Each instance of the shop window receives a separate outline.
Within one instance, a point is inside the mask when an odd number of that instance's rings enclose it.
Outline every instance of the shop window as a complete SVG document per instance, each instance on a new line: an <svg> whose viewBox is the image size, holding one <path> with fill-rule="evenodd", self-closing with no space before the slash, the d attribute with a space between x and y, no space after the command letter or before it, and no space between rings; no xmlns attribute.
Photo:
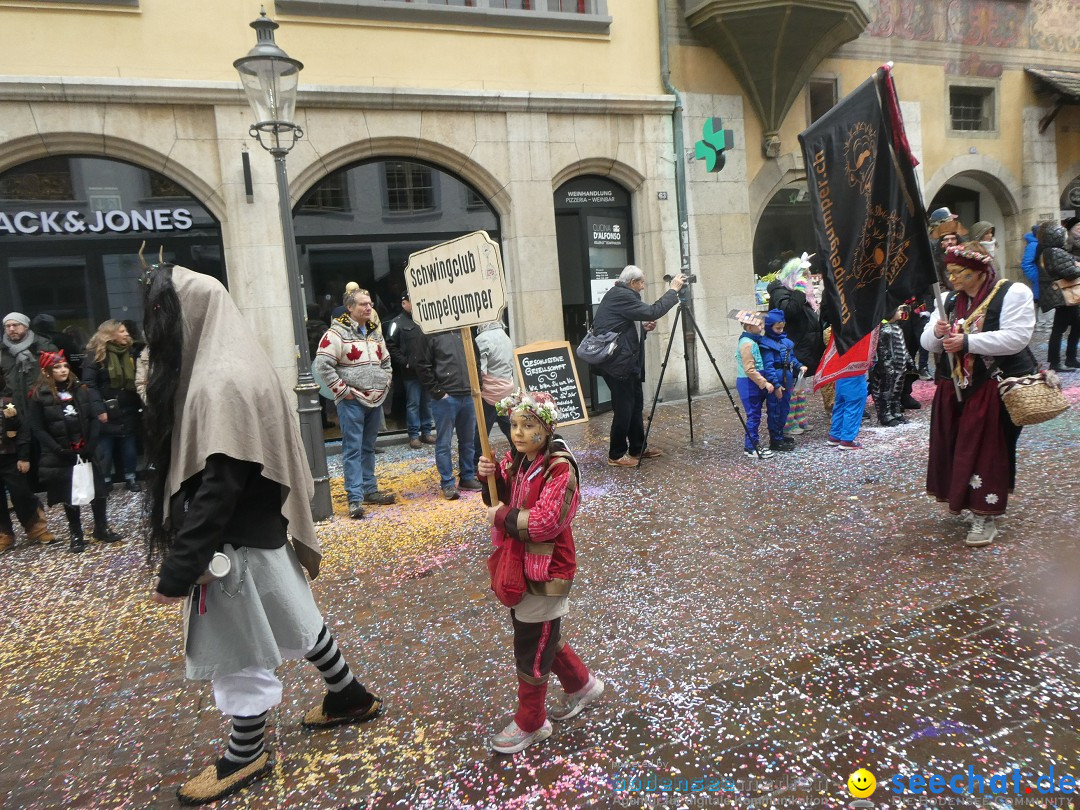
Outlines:
<svg viewBox="0 0 1080 810"><path fill-rule="evenodd" d="M187 197L190 195L181 186L169 178L159 174L153 173L149 173L149 196L152 198L177 198Z"/></svg>
<svg viewBox="0 0 1080 810"><path fill-rule="evenodd" d="M812 124L825 115L838 102L838 80L832 76L825 78L811 78L807 86L808 112L808 124Z"/></svg>
<svg viewBox="0 0 1080 810"><path fill-rule="evenodd" d="M474 25L505 28L515 28L533 32L553 31L608 34L611 23L606 0L276 0L278 13L396 21L417 24Z"/></svg>
<svg viewBox="0 0 1080 810"><path fill-rule="evenodd" d="M435 198L432 171L429 167L419 164L397 161L384 164L384 171L386 194L386 208L391 213L413 213L433 210L435 206Z"/></svg>
<svg viewBox="0 0 1080 810"><path fill-rule="evenodd" d="M69 160L65 157L54 157L36 160L13 169L0 177L0 200L9 201L70 201L75 199Z"/></svg>
<svg viewBox="0 0 1080 810"><path fill-rule="evenodd" d="M991 131L995 129L994 114L994 89L987 87L951 86L949 90L950 122L951 130L968 132L977 131Z"/></svg>
<svg viewBox="0 0 1080 810"><path fill-rule="evenodd" d="M347 175L343 174L335 174L328 177L312 190L306 199L300 204L300 210L307 212L343 212L349 210L349 202L348 191L346 183Z"/></svg>

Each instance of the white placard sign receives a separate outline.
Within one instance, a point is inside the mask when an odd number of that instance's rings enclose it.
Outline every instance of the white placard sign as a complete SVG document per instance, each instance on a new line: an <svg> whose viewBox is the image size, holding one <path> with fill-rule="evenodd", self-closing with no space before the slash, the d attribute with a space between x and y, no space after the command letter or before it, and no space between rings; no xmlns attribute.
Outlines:
<svg viewBox="0 0 1080 810"><path fill-rule="evenodd" d="M412 318L423 332L429 334L491 322L501 318L506 302L504 278L499 246L482 230L411 254L405 272L406 284L412 304Z"/></svg>

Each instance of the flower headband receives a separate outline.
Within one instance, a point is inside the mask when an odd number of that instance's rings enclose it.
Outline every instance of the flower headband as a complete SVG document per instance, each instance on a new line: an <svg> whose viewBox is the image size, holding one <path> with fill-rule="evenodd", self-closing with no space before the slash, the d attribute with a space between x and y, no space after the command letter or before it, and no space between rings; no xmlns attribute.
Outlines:
<svg viewBox="0 0 1080 810"><path fill-rule="evenodd" d="M519 390L496 403L495 407L498 414L502 416L510 416L516 411L525 411L537 418L551 433L555 428L560 417L557 405L552 396L544 392L530 391L523 392Z"/></svg>
<svg viewBox="0 0 1080 810"><path fill-rule="evenodd" d="M993 258L985 252L971 248L965 245L961 245L948 248L945 252L945 260L946 264L958 265L979 272L991 272L993 268Z"/></svg>

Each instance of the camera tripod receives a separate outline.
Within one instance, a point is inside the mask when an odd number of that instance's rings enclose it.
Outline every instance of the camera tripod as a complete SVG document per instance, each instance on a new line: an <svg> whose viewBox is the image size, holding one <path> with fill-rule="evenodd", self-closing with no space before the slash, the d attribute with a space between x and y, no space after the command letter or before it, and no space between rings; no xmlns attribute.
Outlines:
<svg viewBox="0 0 1080 810"><path fill-rule="evenodd" d="M684 295L680 292L678 305L670 333L646 426L644 446L648 447L648 441L664 377L681 316L691 325L699 343L704 349L712 366L716 372L729 401L758 457L762 457L758 440L750 434L745 418L722 374L715 358L708 346L691 310L690 306ZM687 381L686 392L691 445L694 441L694 426L692 404L692 394L689 383L690 378L689 353L684 351Z"/></svg>

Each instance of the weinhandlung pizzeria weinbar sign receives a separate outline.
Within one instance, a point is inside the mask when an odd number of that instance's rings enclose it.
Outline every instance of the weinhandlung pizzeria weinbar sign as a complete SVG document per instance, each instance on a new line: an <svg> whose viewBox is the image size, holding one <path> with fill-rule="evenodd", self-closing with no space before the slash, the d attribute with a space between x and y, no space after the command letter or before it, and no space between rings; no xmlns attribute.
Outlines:
<svg viewBox="0 0 1080 810"><path fill-rule="evenodd" d="M491 322L501 318L506 302L504 279L499 246L482 230L412 254L405 270L405 280L412 304L412 317L425 334L429 334Z"/></svg>

